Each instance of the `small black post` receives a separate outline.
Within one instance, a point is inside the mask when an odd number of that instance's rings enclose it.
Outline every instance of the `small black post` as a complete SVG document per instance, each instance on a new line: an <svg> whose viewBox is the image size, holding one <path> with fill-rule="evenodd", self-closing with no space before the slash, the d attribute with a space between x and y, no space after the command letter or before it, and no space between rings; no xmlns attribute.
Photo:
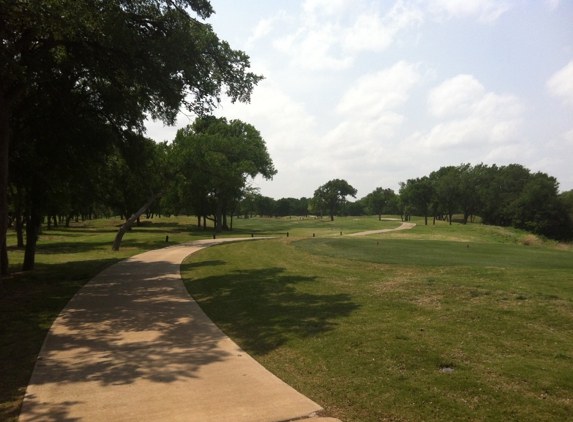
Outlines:
<svg viewBox="0 0 573 422"><path fill-rule="evenodd" d="M167 244L169 241L169 237L167 234L165 241Z"/></svg>
<svg viewBox="0 0 573 422"><path fill-rule="evenodd" d="M315 237L315 233L313 233L313 239Z"/></svg>
<svg viewBox="0 0 573 422"><path fill-rule="evenodd" d="M213 239L216 239L216 234L213 234Z"/></svg>
<svg viewBox="0 0 573 422"><path fill-rule="evenodd" d="M251 237L254 238L254 233L253 234L252 232Z"/></svg>
<svg viewBox="0 0 573 422"><path fill-rule="evenodd" d="M342 231L340 231L340 235L342 235Z"/></svg>
<svg viewBox="0 0 573 422"><path fill-rule="evenodd" d="M286 237L289 237L289 232L287 232L286 235Z"/></svg>

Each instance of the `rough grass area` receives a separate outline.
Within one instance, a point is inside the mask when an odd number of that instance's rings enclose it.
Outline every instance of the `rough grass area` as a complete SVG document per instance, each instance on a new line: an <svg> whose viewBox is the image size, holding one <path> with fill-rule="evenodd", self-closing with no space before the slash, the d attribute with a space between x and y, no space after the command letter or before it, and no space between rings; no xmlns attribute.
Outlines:
<svg viewBox="0 0 573 422"><path fill-rule="evenodd" d="M245 350L289 384L325 407L328 412L344 421L573 421L573 253L546 247L516 246L526 234L509 231L504 245L500 243L505 229L453 225L447 242L377 238L355 239L311 239L299 242L288 239L218 246L191 256L182 267L186 287L210 317ZM451 242L455 238L481 240L480 245ZM383 248L386 261L377 258Z"/></svg>

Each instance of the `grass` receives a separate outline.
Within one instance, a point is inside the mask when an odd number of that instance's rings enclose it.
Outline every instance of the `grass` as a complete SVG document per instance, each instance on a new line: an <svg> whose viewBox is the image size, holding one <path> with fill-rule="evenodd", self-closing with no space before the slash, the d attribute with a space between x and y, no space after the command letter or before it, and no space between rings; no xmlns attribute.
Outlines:
<svg viewBox="0 0 573 422"><path fill-rule="evenodd" d="M209 316L244 349L283 380L325 407L330 414L344 421L441 421L445 420L532 421L573 421L573 328L572 252L556 250L551 242L542 247L520 246L527 233L479 225L455 226L442 225L357 239L327 238L302 240L288 239L218 246L191 256L182 267L186 287Z"/></svg>
<svg viewBox="0 0 573 422"><path fill-rule="evenodd" d="M211 237L213 233L212 222L206 231L197 228L197 219L193 217L143 219L141 227L135 227L123 237L121 252L111 252L111 246L118 228L124 221L117 219L103 219L72 223L70 228L61 227L44 230L37 245L36 266L34 272L20 272L24 251L16 247L15 233L11 230L7 239L10 263L10 276L3 279L3 290L0 296L0 406L0 420L16 421L24 394L44 338L54 320L72 296L90 279L105 268L121 260L145 251L166 246L166 236L170 236L168 245ZM293 236L327 236L340 235L336 231L355 232L365 229L395 227L400 223L392 222L380 222L373 218L336 219L334 223L323 219L307 219L301 220L294 217L279 219L235 219L233 232L217 235L217 237L234 237L275 234L285 237L287 230Z"/></svg>
<svg viewBox="0 0 573 422"><path fill-rule="evenodd" d="M223 236L279 235L279 240L218 246L201 252L184 265L187 286L208 314L252 355L288 383L326 407L329 412L345 421L399 420L567 420L571 412L573 350L572 343L571 251L554 251L556 244L528 238L525 232L478 225L451 225L422 226L419 218L415 230L344 239L339 235L368 230L398 227L399 221L379 221L374 217L300 220L296 218L234 220L234 231ZM102 269L132 255L165 246L165 235L171 244L213 236L213 231L196 230L196 218L175 217L148 220L125 236L121 252L113 253L109 249L121 220L93 220L43 232L38 245L37 266L33 272L18 272L24 252L16 248L13 232L8 239L12 275L5 279L0 304L0 420L17 421L20 404L43 339L56 316L77 291ZM522 264L506 266L501 258L510 254ZM469 265L468 251L477 260ZM490 250L490 258L484 259L483 250ZM440 372L445 367L455 369L452 373ZM383 249L386 260L378 260ZM520 246L523 242L538 246Z"/></svg>
<svg viewBox="0 0 573 422"><path fill-rule="evenodd" d="M317 237L321 237L340 236L340 231L344 234L349 234L369 230L388 229L397 227L402 223L399 221L378 221L378 217L351 217L341 218L335 217L335 221L330 221L330 217L318 218L302 218L294 217L272 218L235 219L234 222L237 228L238 232L251 233L251 232L264 234L265 233L285 235L287 231L291 237L312 237L313 233Z"/></svg>

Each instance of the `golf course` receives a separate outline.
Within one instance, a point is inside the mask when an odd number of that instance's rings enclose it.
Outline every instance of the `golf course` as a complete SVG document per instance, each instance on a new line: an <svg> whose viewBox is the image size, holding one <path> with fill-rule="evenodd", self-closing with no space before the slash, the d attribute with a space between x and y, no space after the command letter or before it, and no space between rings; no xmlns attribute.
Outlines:
<svg viewBox="0 0 573 422"><path fill-rule="evenodd" d="M423 218L412 217L413 229L349 237L359 232L399 228L401 221L394 216L380 222L377 217L298 218L300 217L234 219L232 231L216 237L259 237L261 241L229 243L206 248L188 257L180 267L184 286L210 319L248 354L289 385L322 406L329 416L345 421L573 421L573 247L540 238L520 230L472 223L451 225L440 221L425 227ZM213 228L197 229L195 216L148 219L125 235L120 252L110 251L120 220L106 219L85 221L43 231L38 241L35 271L19 272L23 256L11 231L8 237L11 276L4 278L0 332L0 419L15 422L37 357L48 329L65 305L83 285L104 269L126 258L161 247L213 237Z"/></svg>

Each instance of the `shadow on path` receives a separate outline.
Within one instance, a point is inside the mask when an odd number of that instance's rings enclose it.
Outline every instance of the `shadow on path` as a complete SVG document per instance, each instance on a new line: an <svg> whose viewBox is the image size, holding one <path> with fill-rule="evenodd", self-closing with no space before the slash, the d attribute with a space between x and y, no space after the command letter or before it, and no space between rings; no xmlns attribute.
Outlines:
<svg viewBox="0 0 573 422"><path fill-rule="evenodd" d="M296 419L321 410L320 406L300 394L271 374L244 352L213 324L186 291L179 274L180 263L189 254L201 248L230 240L206 240L143 253L107 268L81 289L58 316L46 338L29 383L19 421L134 420L140 421L177 420L209 422L232 420L239 422L272 421ZM205 265L224 265L224 261L210 261Z"/></svg>

